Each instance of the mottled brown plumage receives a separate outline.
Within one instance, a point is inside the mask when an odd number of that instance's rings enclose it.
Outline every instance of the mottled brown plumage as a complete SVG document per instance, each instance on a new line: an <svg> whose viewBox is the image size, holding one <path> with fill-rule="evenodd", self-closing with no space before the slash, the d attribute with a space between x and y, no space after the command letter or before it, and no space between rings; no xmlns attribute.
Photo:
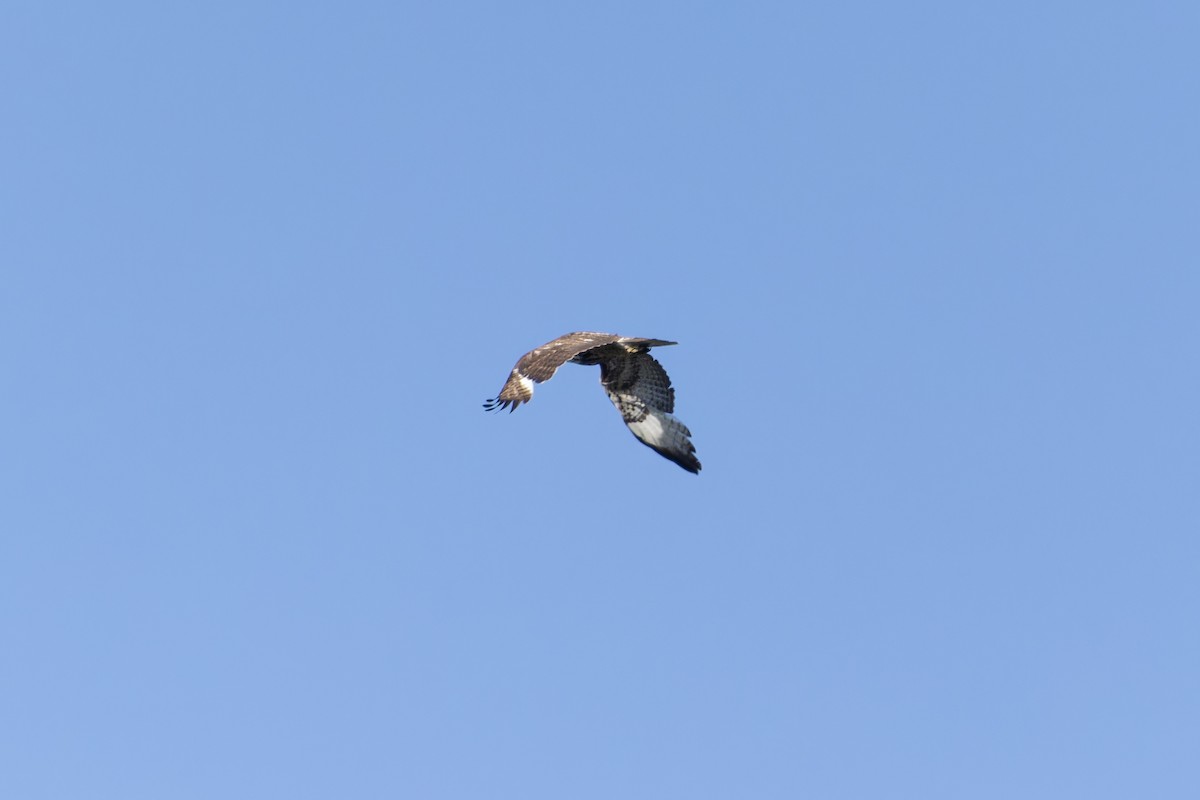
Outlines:
<svg viewBox="0 0 1200 800"><path fill-rule="evenodd" d="M508 408L510 412L532 398L534 384L548 380L566 362L601 366L601 383L610 399L635 437L652 449L692 473L698 473L701 467L687 427L673 416L675 394L665 370L649 353L650 348L677 344L671 341L619 336L614 334L591 332L575 332L560 337L527 353L519 359L498 396L483 405L489 410Z"/></svg>

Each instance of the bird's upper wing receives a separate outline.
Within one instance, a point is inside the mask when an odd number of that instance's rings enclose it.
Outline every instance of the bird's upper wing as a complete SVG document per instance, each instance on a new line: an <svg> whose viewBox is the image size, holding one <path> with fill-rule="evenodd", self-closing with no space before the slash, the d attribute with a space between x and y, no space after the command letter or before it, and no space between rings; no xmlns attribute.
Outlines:
<svg viewBox="0 0 1200 800"><path fill-rule="evenodd" d="M622 338L614 334L591 332L574 332L562 336L527 353L519 359L498 396L483 405L488 410L507 408L512 411L523 402L528 402L533 396L533 385L547 380L553 376L558 368L576 356L589 350L618 341Z"/></svg>
<svg viewBox="0 0 1200 800"><path fill-rule="evenodd" d="M702 467L696 456L689 429L673 415L674 405L674 392L665 369L647 352L635 353L618 353L601 362L601 383L628 427L638 440L689 472L698 473Z"/></svg>

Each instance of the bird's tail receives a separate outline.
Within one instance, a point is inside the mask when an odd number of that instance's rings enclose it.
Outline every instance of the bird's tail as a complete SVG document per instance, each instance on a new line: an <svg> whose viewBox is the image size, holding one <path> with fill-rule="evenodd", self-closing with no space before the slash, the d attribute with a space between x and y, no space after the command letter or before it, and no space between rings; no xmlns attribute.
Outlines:
<svg viewBox="0 0 1200 800"><path fill-rule="evenodd" d="M648 349L655 347L659 347L675 345L679 343L672 341L644 338L627 337L621 340L621 344L631 345L641 347Z"/></svg>

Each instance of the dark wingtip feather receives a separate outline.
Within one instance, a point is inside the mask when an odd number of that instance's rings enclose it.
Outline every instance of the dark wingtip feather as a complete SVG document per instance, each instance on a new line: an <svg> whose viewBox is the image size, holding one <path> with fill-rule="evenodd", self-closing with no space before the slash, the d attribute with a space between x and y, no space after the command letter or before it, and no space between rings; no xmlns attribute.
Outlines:
<svg viewBox="0 0 1200 800"><path fill-rule="evenodd" d="M487 400L482 406L488 411L499 411L506 408L510 413L515 410L518 405L522 402L520 399L515 400L511 399L502 399L498 397Z"/></svg>
<svg viewBox="0 0 1200 800"><path fill-rule="evenodd" d="M694 447L691 451L684 453L660 448L647 444L660 455L676 464L683 469L693 474L698 474L701 469L701 464L694 454Z"/></svg>

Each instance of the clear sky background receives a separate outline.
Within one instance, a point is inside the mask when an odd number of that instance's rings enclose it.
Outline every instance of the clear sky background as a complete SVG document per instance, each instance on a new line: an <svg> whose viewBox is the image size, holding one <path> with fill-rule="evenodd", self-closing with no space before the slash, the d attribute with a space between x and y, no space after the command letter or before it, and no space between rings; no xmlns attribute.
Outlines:
<svg viewBox="0 0 1200 800"><path fill-rule="evenodd" d="M1194 2L812 3L16 3L0 13L3 120L0 135L0 796L8 798L977 798L1200 797L1200 8ZM694 477L635 442L597 384L599 370L568 365L515 415L482 411L524 351L573 329L678 340L661 353L705 469Z"/></svg>

